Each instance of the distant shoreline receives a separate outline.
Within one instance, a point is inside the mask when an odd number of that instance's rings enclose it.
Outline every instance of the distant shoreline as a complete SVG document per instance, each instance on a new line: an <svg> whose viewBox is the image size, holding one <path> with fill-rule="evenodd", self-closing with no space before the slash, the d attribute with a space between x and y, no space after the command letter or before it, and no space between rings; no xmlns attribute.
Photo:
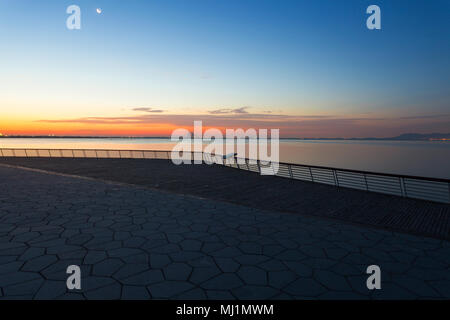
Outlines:
<svg viewBox="0 0 450 320"><path fill-rule="evenodd" d="M302 138L280 138L280 140L291 140L293 141L298 140L305 141L309 140L316 141L450 141L450 133L447 134L437 133L431 134L404 134L395 137L379 138L374 137L358 138L312 138L308 137ZM156 137L154 136L115 136L38 136L4 135L0 135L0 139L22 138L29 139L156 139L171 139L171 137L165 136Z"/></svg>

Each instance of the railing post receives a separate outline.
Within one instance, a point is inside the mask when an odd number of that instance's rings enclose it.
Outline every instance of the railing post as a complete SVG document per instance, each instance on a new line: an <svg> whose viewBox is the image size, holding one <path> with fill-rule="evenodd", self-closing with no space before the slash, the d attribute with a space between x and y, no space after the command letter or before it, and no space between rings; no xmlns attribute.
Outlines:
<svg viewBox="0 0 450 320"><path fill-rule="evenodd" d="M363 175L364 177L366 187L366 191L369 191L367 179L365 172Z"/></svg>
<svg viewBox="0 0 450 320"><path fill-rule="evenodd" d="M288 164L288 168L289 174L291 179L293 179L293 175L292 171L291 164Z"/></svg>
<svg viewBox="0 0 450 320"><path fill-rule="evenodd" d="M16 157L15 151L16 150L12 149L13 153L13 157Z"/></svg>
<svg viewBox="0 0 450 320"><path fill-rule="evenodd" d="M404 191L405 198L406 197L408 197L408 194L405 181L404 177L401 177L403 187Z"/></svg>
<svg viewBox="0 0 450 320"><path fill-rule="evenodd" d="M314 183L314 180L312 172L311 167L308 167L310 174L312 183L313 181Z"/></svg>
<svg viewBox="0 0 450 320"><path fill-rule="evenodd" d="M448 189L449 193L448 191L449 200L448 198L448 203L450 203L450 182L448 182Z"/></svg>
<svg viewBox="0 0 450 320"><path fill-rule="evenodd" d="M403 178L401 177L399 177L399 183L401 192L401 196L404 197L405 197L405 194L403 182Z"/></svg>
<svg viewBox="0 0 450 320"><path fill-rule="evenodd" d="M74 157L75 159L74 151L75 150L71 149L73 159Z"/></svg>
<svg viewBox="0 0 450 320"><path fill-rule="evenodd" d="M338 188L339 186L339 181L337 175L336 170L333 169L333 171L332 169L333 173L335 184Z"/></svg>

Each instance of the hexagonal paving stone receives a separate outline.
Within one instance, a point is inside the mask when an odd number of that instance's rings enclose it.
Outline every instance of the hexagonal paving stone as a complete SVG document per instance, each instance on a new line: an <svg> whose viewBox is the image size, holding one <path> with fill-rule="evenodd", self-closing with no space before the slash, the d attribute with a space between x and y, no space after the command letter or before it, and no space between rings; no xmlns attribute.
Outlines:
<svg viewBox="0 0 450 320"><path fill-rule="evenodd" d="M65 281L58 281L46 280L43 285L39 289L36 294L34 298L36 299L40 299L47 300L54 299L62 295L67 292L67 288L66 283Z"/></svg>
<svg viewBox="0 0 450 320"><path fill-rule="evenodd" d="M18 271L24 263L23 261L10 261L12 262L5 263L1 265L0 266L0 275L6 274Z"/></svg>
<svg viewBox="0 0 450 320"><path fill-rule="evenodd" d="M146 287L136 286L125 286L127 285L123 286L122 291L121 299L126 300L147 300L151 298L151 297Z"/></svg>
<svg viewBox="0 0 450 320"><path fill-rule="evenodd" d="M188 265L184 263L173 263L166 266L163 270L164 275L167 280L177 280L181 281L186 280L188 279L190 274L191 274L192 268Z"/></svg>
<svg viewBox="0 0 450 320"><path fill-rule="evenodd" d="M213 252L210 254L214 257L223 258L233 258L242 254L242 252L236 248L231 247L227 247Z"/></svg>
<svg viewBox="0 0 450 320"><path fill-rule="evenodd" d="M163 273L159 270L149 270L143 272L121 280L122 284L132 285L136 285L143 286L162 281L164 280Z"/></svg>
<svg viewBox="0 0 450 320"><path fill-rule="evenodd" d="M150 256L150 266L153 268L161 268L167 266L171 261L168 255L152 253Z"/></svg>
<svg viewBox="0 0 450 320"><path fill-rule="evenodd" d="M268 273L268 282L270 286L281 289L282 288L293 282L297 277L298 279L298 275L291 271L271 271L269 272Z"/></svg>
<svg viewBox="0 0 450 320"><path fill-rule="evenodd" d="M377 299L400 299L404 300L409 299L416 299L419 297L418 296L402 288L395 284L386 282L382 282L381 289L379 290L373 290L372 298Z"/></svg>
<svg viewBox="0 0 450 320"><path fill-rule="evenodd" d="M239 276L246 284L253 285L263 286L267 284L267 273L263 270L259 268L251 266L242 266L238 271L237 273Z"/></svg>
<svg viewBox="0 0 450 320"><path fill-rule="evenodd" d="M450 297L450 280L442 280L440 281L430 281L429 284L437 291L438 291L441 296L442 297L446 297L446 298Z"/></svg>
<svg viewBox="0 0 450 320"><path fill-rule="evenodd" d="M40 273L30 272L24 272L19 271L10 273L0 275L0 283L2 287L7 287L11 285L15 285L33 280L39 279L43 278L38 274Z"/></svg>
<svg viewBox="0 0 450 320"><path fill-rule="evenodd" d="M326 288L321 285L316 281L312 279L308 278L300 278L290 284L283 289L286 293L291 294L295 296L302 297L300 296L309 297L316 297L323 293L327 292Z"/></svg>
<svg viewBox="0 0 450 320"><path fill-rule="evenodd" d="M204 282L222 273L216 266L212 266L208 267L195 267L192 272L190 276L189 281L195 284L199 284Z"/></svg>
<svg viewBox="0 0 450 320"><path fill-rule="evenodd" d="M191 284L186 282L172 281L164 281L159 283L154 284L147 287L151 294L153 298L157 299L166 298L170 298L178 295L195 287Z"/></svg>
<svg viewBox="0 0 450 320"><path fill-rule="evenodd" d="M133 248L129 248L121 247L123 248L119 248L108 250L108 255L111 257L125 257L140 254L144 252L140 249Z"/></svg>
<svg viewBox="0 0 450 320"><path fill-rule="evenodd" d="M213 260L215 260L220 269L224 272L233 272L237 271L240 266L240 264L230 258L216 258Z"/></svg>
<svg viewBox="0 0 450 320"><path fill-rule="evenodd" d="M233 289L239 287L243 285L243 283L235 274L229 273L225 273L217 276L207 281L202 284L201 285L202 288L210 290L228 290Z"/></svg>
<svg viewBox="0 0 450 320"><path fill-rule="evenodd" d="M114 284L88 291L85 291L84 294L88 299L100 300L104 300L119 299L121 296L121 291L122 289L120 284L116 283L114 283Z"/></svg>
<svg viewBox="0 0 450 320"><path fill-rule="evenodd" d="M331 271L323 270L315 270L314 273L314 279L318 281L320 283L325 287L333 291L351 291L352 289L349 284L345 278L345 277L339 275Z"/></svg>
<svg viewBox="0 0 450 320"><path fill-rule="evenodd" d="M273 288L265 286L245 286L235 289L232 290L233 295L240 299L263 300L271 299L272 298L279 294L279 291Z"/></svg>
<svg viewBox="0 0 450 320"><path fill-rule="evenodd" d="M275 256L278 259L284 261L301 261L308 257L303 253L296 250L287 250Z"/></svg>
<svg viewBox="0 0 450 320"><path fill-rule="evenodd" d="M64 294L58 297L57 296L57 300L86 300L86 298L80 293L76 293L70 292L65 294Z"/></svg>
<svg viewBox="0 0 450 320"><path fill-rule="evenodd" d="M258 265L270 259L267 256L263 255L257 255L243 254L245 255L240 255L233 258L235 260L239 263L243 265Z"/></svg>
<svg viewBox="0 0 450 320"><path fill-rule="evenodd" d="M290 270L299 276L304 277L308 277L312 276L313 272L313 268L304 263L300 262L290 261L286 261L285 264L289 269Z"/></svg>
<svg viewBox="0 0 450 320"><path fill-rule="evenodd" d="M189 300L203 300L207 299L207 297L204 291L198 288L194 288L194 289L184 292L177 296L176 295L176 299Z"/></svg>
<svg viewBox="0 0 450 320"><path fill-rule="evenodd" d="M5 295L34 295L42 285L44 283L44 279L40 278L22 283L11 285L3 289Z"/></svg>
<svg viewBox="0 0 450 320"><path fill-rule="evenodd" d="M24 261L41 256L45 254L45 248L29 247L19 258L19 260Z"/></svg>
<svg viewBox="0 0 450 320"><path fill-rule="evenodd" d="M57 258L53 255L44 255L46 256L41 256L31 259L27 261L26 262L22 268L23 271L32 271L37 272L41 271L47 267L51 265L57 261Z"/></svg>
<svg viewBox="0 0 450 320"><path fill-rule="evenodd" d="M206 294L209 299L216 300L234 300L236 299L231 293L227 291L217 290L208 290L207 289Z"/></svg>
<svg viewBox="0 0 450 320"><path fill-rule="evenodd" d="M81 290L84 292L94 290L105 287L112 284L117 283L117 281L109 277L91 276L83 277L83 273L82 275L81 282Z"/></svg>
<svg viewBox="0 0 450 320"><path fill-rule="evenodd" d="M99 262L107 258L106 252L102 251L100 251L90 250L86 255L84 258L84 263L87 264L94 264Z"/></svg>
<svg viewBox="0 0 450 320"><path fill-rule="evenodd" d="M282 262L278 260L274 259L272 259L267 261L266 261L258 265L258 267L267 271L277 271L288 270L287 266Z"/></svg>
<svg viewBox="0 0 450 320"><path fill-rule="evenodd" d="M124 264L120 259L113 258L109 258L98 263L93 266L93 275L102 276L111 276L121 268Z"/></svg>
<svg viewBox="0 0 450 320"><path fill-rule="evenodd" d="M184 241L180 242L180 245L183 250L190 251L197 251L201 249L203 243L201 241L197 240L188 239L186 240L182 240Z"/></svg>
<svg viewBox="0 0 450 320"><path fill-rule="evenodd" d="M243 242L238 246L240 250L244 253L249 254L262 254L263 250L261 245L257 243L251 242Z"/></svg>

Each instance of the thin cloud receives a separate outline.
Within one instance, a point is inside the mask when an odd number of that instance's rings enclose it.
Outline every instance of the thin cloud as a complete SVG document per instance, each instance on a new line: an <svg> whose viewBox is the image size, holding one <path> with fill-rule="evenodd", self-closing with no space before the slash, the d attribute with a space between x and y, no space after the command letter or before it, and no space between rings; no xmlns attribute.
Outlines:
<svg viewBox="0 0 450 320"><path fill-rule="evenodd" d="M235 109L229 108L225 108L209 111L210 114L217 114L215 115L222 114L247 114L249 113L245 110L249 108L250 107L242 107L238 108L233 108Z"/></svg>
<svg viewBox="0 0 450 320"><path fill-rule="evenodd" d="M401 117L394 117L390 118L386 117L341 117L321 115L310 115L300 116L262 113L258 114L242 113L216 113L212 114L189 114L185 115L177 114L160 114L113 117L88 117L69 119L49 119L37 120L37 122L56 123L74 123L97 124L155 124L162 123L183 126L188 126L192 125L193 121L201 120L209 125L221 127L228 126L232 127L237 125L247 127L265 125L269 127L278 126L283 127L292 126L296 127L300 126L325 125L349 125L350 123L369 122L378 123L376 122L406 120ZM441 116L438 120L445 121L449 119ZM419 119L424 116L420 116ZM429 117L430 119L435 117ZM428 117L423 118L428 119Z"/></svg>
<svg viewBox="0 0 450 320"><path fill-rule="evenodd" d="M136 107L138 108L134 108L131 110L140 112L157 113L161 113L165 111L160 109L155 109L148 107Z"/></svg>
<svg viewBox="0 0 450 320"><path fill-rule="evenodd" d="M226 113L224 114L189 114L185 115L175 114L145 114L133 116L109 117L87 117L71 119L49 119L39 120L36 122L57 123L72 123L95 124L137 124L148 125L165 123L179 126L191 126L194 121L200 120L209 126L222 127L270 127L277 126L282 127L296 125L314 119L318 120L327 118L327 116L312 116L314 115L302 116L285 115L275 114Z"/></svg>
<svg viewBox="0 0 450 320"><path fill-rule="evenodd" d="M450 116L450 114L437 114L435 115L422 115L408 116L400 117L397 119L404 120L408 120L425 119L432 119L441 118L445 118Z"/></svg>

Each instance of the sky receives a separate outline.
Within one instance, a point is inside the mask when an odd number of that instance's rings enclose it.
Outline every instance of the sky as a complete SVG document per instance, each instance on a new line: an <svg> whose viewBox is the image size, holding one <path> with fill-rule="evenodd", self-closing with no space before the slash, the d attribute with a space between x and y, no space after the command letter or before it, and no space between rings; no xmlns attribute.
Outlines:
<svg viewBox="0 0 450 320"><path fill-rule="evenodd" d="M282 0L69 0L0 0L0 132L4 135L48 135L169 136L175 128L191 128L195 120L202 120L204 128L279 128L281 137L386 137L411 132L421 133L450 132L450 0L417 1L343 0ZM70 30L66 28L67 7L74 4L81 8L81 30ZM374 3L381 8L381 30L368 30L366 8Z"/></svg>

